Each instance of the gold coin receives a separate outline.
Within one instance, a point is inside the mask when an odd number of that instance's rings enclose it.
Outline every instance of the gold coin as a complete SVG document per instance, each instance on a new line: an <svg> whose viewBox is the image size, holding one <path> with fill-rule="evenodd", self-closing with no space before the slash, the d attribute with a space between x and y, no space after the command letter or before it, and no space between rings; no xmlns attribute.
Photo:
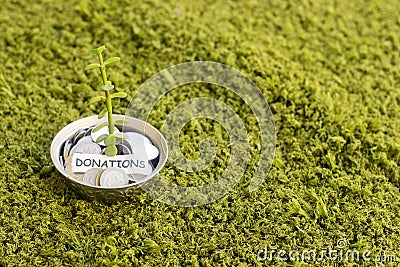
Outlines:
<svg viewBox="0 0 400 267"><path fill-rule="evenodd" d="M99 186L100 186L100 178L102 174L105 170L100 170L102 171L99 171L96 177L96 185Z"/></svg>

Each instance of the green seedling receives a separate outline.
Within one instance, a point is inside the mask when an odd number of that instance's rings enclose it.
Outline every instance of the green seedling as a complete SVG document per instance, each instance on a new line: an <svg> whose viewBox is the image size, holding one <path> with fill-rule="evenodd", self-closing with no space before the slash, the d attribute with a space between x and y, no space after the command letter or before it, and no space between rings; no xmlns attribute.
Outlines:
<svg viewBox="0 0 400 267"><path fill-rule="evenodd" d="M92 50L92 52L98 56L99 63L88 64L85 68L85 70L89 70L98 68L100 70L101 78L101 88L104 92L104 96L95 96L89 100L89 104L101 101L105 104L105 108L102 109L98 116L99 120L100 119L107 115L107 121L97 126L93 129L93 133L103 128L108 126L109 134L105 134L100 136L96 141L98 143L104 141L106 147L105 151L105 155L110 156L114 156L117 154L116 139L123 139L122 134L118 133L114 134L114 126L120 124L124 124L126 120L113 120L112 115L112 98L124 98L128 95L124 92L120 92L110 93L114 88L112 82L107 79L106 66L120 61L120 57L111 57L104 61L103 59L102 52L106 49L105 45Z"/></svg>

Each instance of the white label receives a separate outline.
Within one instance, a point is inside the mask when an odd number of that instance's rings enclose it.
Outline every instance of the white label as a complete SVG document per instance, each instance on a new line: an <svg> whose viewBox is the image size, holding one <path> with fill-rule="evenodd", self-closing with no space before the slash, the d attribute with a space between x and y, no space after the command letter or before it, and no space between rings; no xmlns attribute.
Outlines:
<svg viewBox="0 0 400 267"><path fill-rule="evenodd" d="M130 154L128 155L118 155L111 157L104 155L74 153L72 157L72 171L75 173L84 173L89 170L93 168L100 168L105 169L113 167L117 167L122 169L128 174L138 174L147 175L152 172L152 168L148 161L147 157L144 155L142 156Z"/></svg>

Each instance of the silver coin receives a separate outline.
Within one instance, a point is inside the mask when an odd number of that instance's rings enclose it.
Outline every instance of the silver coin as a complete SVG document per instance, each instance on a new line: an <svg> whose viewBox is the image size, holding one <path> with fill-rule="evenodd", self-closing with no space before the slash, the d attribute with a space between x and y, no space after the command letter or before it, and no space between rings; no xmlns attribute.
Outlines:
<svg viewBox="0 0 400 267"><path fill-rule="evenodd" d="M118 150L118 154L121 155L125 155L132 154L132 152L129 144L123 143L119 143L121 144L117 144L116 146Z"/></svg>
<svg viewBox="0 0 400 267"><path fill-rule="evenodd" d="M125 138L131 145L132 146L139 143L139 144L144 142L145 143L152 144L151 140L147 137L141 134L134 132L128 132L124 134Z"/></svg>
<svg viewBox="0 0 400 267"><path fill-rule="evenodd" d="M72 141L68 139L64 144L63 155L64 159L66 159L67 158L72 147Z"/></svg>
<svg viewBox="0 0 400 267"><path fill-rule="evenodd" d="M98 180L97 178L102 171L103 173L103 169L98 168L94 168L89 170L84 174L82 181L90 185L94 185L98 186Z"/></svg>
<svg viewBox="0 0 400 267"><path fill-rule="evenodd" d="M132 148L132 154L139 155L143 155L145 154L148 160L152 160L158 157L159 153L159 152L158 148L151 144L145 143L142 142L142 143L131 144Z"/></svg>
<svg viewBox="0 0 400 267"><path fill-rule="evenodd" d="M117 144L122 144L126 146L130 149L131 149L130 143L126 140L124 139L120 140L122 139L117 139Z"/></svg>
<svg viewBox="0 0 400 267"><path fill-rule="evenodd" d="M132 149L129 143L125 141L122 144L123 150L124 151L122 151L124 155L131 154L132 154Z"/></svg>
<svg viewBox="0 0 400 267"><path fill-rule="evenodd" d="M93 142L97 142L96 141L100 136L105 134L107 135L109 134L109 130L107 126L106 126L95 132L91 131L91 137ZM114 127L114 133L118 133L120 132L118 128ZM105 146L105 145L104 141L103 141L98 144L101 146Z"/></svg>
<svg viewBox="0 0 400 267"><path fill-rule="evenodd" d="M72 138L72 142L74 145L77 144L78 141L85 135L86 131L83 129L81 129L77 131Z"/></svg>
<svg viewBox="0 0 400 267"><path fill-rule="evenodd" d="M90 143L84 143L78 144L73 147L70 152L70 156L71 155L74 153L93 154L100 154L102 153L102 149L101 148L98 144L92 142Z"/></svg>
<svg viewBox="0 0 400 267"><path fill-rule="evenodd" d="M100 186L105 187L118 187L126 185L129 183L129 178L127 174L122 169L112 167L114 168L109 168L107 169L101 174L100 179Z"/></svg>
<svg viewBox="0 0 400 267"><path fill-rule="evenodd" d="M76 131L72 137L70 139L73 141L77 136L78 135L81 133L82 129L81 129L77 131Z"/></svg>
<svg viewBox="0 0 400 267"><path fill-rule="evenodd" d="M131 152L132 150L132 148L130 144L127 140L122 140L122 144L128 147Z"/></svg>
<svg viewBox="0 0 400 267"><path fill-rule="evenodd" d="M145 144L145 148L146 154L148 159L151 160L157 158L159 154L159 151L157 147L151 144Z"/></svg>
<svg viewBox="0 0 400 267"><path fill-rule="evenodd" d="M80 139L78 141L76 145L86 144L93 143L95 144L95 142L93 142L91 136L85 136Z"/></svg>
<svg viewBox="0 0 400 267"><path fill-rule="evenodd" d="M60 164L64 166L65 169L65 167L64 157L63 156L59 156L59 160Z"/></svg>
<svg viewBox="0 0 400 267"><path fill-rule="evenodd" d="M90 136L93 128L87 128L85 134L85 136Z"/></svg>
<svg viewBox="0 0 400 267"><path fill-rule="evenodd" d="M146 153L148 159L150 160L154 159L159 156L159 151L157 147L154 146L149 138L141 134L133 132L128 132L126 133L125 134L126 138L125 140L130 144L132 153L134 154L136 153L140 154L142 153Z"/></svg>

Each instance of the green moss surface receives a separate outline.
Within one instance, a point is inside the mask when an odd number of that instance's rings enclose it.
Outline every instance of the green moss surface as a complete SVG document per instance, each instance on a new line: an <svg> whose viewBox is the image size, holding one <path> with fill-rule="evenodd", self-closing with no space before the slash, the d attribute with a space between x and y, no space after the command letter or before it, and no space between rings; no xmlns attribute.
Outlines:
<svg viewBox="0 0 400 267"><path fill-rule="evenodd" d="M4 0L0 7L0 266L222 266L301 265L295 262L257 261L257 250L265 248L303 251L328 249L336 245L337 240L345 238L351 248L372 251L374 255L394 253L400 261L400 170L400 73L400 2L396 0L374 1L225 1L20 1ZM82 68L93 60L90 49L105 44L111 55L121 57L121 62L110 69L109 75L116 85L130 95L151 75L169 66L187 61L202 60L225 63L248 75L260 88L270 105L276 123L277 141L274 165L261 189L250 193L246 187L258 161L259 131L255 118L236 95L228 93L221 88L188 86L176 89L158 103L149 120L159 128L170 111L181 102L197 96L213 97L229 104L240 116L248 129L252 155L247 172L237 187L222 199L206 206L183 208L165 205L144 194L113 205L86 201L61 182L63 177L54 169L49 153L51 140L61 128L76 119L98 113L98 106L88 106L87 100L98 94L96 73L85 73ZM202 119L190 122L181 134L183 153L196 159L200 139L210 135L218 145L218 154L229 152L224 131L213 121ZM162 173L181 185L194 185L212 182L215 177L209 173L186 175L168 163ZM380 265L372 262L336 262L326 259L319 264L326 266ZM115 101L114 112L124 114L128 100ZM226 162L213 162L216 172L222 171Z"/></svg>

